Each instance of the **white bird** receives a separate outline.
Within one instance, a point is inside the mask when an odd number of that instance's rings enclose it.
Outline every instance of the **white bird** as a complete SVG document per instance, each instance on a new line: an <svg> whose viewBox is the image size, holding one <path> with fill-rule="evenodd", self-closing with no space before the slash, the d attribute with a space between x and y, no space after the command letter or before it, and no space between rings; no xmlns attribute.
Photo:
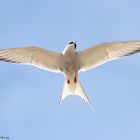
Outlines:
<svg viewBox="0 0 140 140"><path fill-rule="evenodd" d="M16 48L12 49L0 50L0 60L3 61L13 63L32 65L46 70L59 73L59 72L64 74L65 76L64 86L60 100L60 104L65 97L69 95L77 95L79 96L87 102L90 106L92 108L91 104L89 100L78 79L78 73L81 71L85 71L98 66L109 61L115 60L120 58L124 56L128 56L138 52L140 51L140 41L130 41L128 42L111 42L99 44L85 50L79 52L75 51L77 46L75 42L70 42L66 47L62 53L59 53L51 51L50 50L38 47L34 47Z"/></svg>

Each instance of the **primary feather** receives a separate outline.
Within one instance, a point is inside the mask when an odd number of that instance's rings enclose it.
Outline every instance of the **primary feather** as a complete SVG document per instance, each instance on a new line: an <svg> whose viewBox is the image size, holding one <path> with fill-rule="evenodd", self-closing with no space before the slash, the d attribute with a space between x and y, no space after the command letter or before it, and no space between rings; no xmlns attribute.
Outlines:
<svg viewBox="0 0 140 140"><path fill-rule="evenodd" d="M99 44L90 48L87 49L78 53L79 65L79 71L85 71L98 66L109 61L115 60L120 58L124 56L128 56L138 52L140 51L140 41L131 41L127 42L112 42Z"/></svg>
<svg viewBox="0 0 140 140"><path fill-rule="evenodd" d="M62 60L61 62L62 56L62 54L60 53L53 52L49 50L37 47L29 47L25 48L18 48L12 49L0 50L0 60L7 62L14 63L24 64L28 65L32 65L40 68L43 69L54 72L61 72Z"/></svg>

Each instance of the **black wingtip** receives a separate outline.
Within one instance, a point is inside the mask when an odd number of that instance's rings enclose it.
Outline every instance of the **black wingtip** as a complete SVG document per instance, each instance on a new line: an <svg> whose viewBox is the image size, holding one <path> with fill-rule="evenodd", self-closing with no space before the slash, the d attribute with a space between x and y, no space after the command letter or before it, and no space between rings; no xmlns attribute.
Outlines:
<svg viewBox="0 0 140 140"><path fill-rule="evenodd" d="M123 56L129 56L134 54L140 52L140 49L136 49L138 50L135 50L132 52L126 54Z"/></svg>
<svg viewBox="0 0 140 140"><path fill-rule="evenodd" d="M4 58L0 58L0 62L1 61L12 63L18 63L18 62L11 60L6 59Z"/></svg>

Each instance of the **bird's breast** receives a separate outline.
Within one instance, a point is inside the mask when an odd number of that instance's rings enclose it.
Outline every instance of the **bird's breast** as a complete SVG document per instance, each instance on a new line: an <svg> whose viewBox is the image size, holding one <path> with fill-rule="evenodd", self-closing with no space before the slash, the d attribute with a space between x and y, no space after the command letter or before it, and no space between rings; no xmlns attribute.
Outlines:
<svg viewBox="0 0 140 140"><path fill-rule="evenodd" d="M77 56L76 53L72 55L64 55L64 62L63 60L64 64L63 67L64 65L64 73L70 76L74 75L75 77L75 73L76 74L78 70L78 66L76 56Z"/></svg>

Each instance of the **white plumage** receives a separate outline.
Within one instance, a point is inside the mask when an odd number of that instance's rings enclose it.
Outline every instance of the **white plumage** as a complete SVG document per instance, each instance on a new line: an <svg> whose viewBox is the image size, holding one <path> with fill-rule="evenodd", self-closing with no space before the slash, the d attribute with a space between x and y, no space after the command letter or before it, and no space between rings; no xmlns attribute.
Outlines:
<svg viewBox="0 0 140 140"><path fill-rule="evenodd" d="M87 102L88 102L91 107L92 109L92 107L88 98L79 82L78 77L78 72L83 71L85 71L98 66L109 61L115 60L121 58L121 57L131 55L140 51L140 41L130 41L128 42L112 42L99 44L97 45L82 51L78 52L76 50L76 43L72 42L69 43L66 47L62 53L59 53L38 47L32 47L18 48L12 49L0 50L0 60L6 62L22 64L31 65L50 71L59 73L60 72L64 74L65 76L65 80L60 102L61 103L64 98L69 95L77 95L79 96Z"/></svg>

